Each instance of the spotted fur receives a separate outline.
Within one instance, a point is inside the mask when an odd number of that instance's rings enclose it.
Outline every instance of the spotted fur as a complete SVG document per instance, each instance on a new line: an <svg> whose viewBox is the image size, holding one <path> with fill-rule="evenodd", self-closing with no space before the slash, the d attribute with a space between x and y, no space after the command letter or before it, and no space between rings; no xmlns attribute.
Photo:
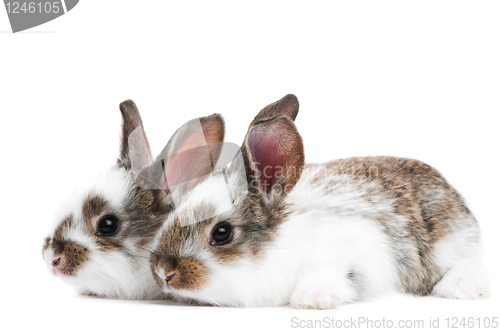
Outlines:
<svg viewBox="0 0 500 332"><path fill-rule="evenodd" d="M396 290L416 295L435 295L454 298L479 298L489 295L489 280L481 260L480 232L478 224L462 198L435 169L419 161L392 157L350 158L317 165L304 165L302 140L289 116L279 115L273 118L253 121L241 150L247 175L248 191L244 194L235 193L233 206L209 220L183 227L179 224L179 216L212 207L226 206L225 187L221 185L224 176L223 172L214 172L209 178L199 182L161 227L152 244L151 268L164 291L178 298L225 306L270 306L290 304L300 308L327 309L392 290ZM223 221L233 225L233 241L223 246L210 246L210 235L215 225ZM277 176L263 186L262 165L290 167L298 171ZM194 262L203 269L203 281L198 282L196 275L185 275L184 270L176 269L176 264L183 261ZM229 167L225 173L231 184L238 177ZM175 278L189 278L189 285L175 282ZM175 273L171 280L165 281L166 273Z"/></svg>

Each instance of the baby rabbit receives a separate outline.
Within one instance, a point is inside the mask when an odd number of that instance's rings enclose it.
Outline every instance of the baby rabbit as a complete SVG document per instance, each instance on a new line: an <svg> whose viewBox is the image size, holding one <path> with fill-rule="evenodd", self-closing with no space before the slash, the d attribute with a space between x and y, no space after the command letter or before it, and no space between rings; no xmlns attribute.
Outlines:
<svg viewBox="0 0 500 332"><path fill-rule="evenodd" d="M151 268L158 283L164 291L178 299L222 306L273 306L289 304L296 308L315 309L329 309L392 289L420 296L431 294L448 298L475 299L489 295L489 280L481 259L480 236L478 224L460 196L435 169L419 161L393 157L350 158L321 164L305 164L303 141L292 120L286 115L275 114L272 118L255 120L249 128L238 157L227 168L214 171L208 178L201 179L168 217L152 242ZM246 177L242 180L237 169L244 166ZM186 225L180 221L190 219L203 221ZM198 216L206 214L215 216L204 220Z"/></svg>
<svg viewBox="0 0 500 332"><path fill-rule="evenodd" d="M176 179L165 180L163 176L163 168L177 162L176 155L181 151L210 146L210 159L198 160L196 172L202 175L212 171L221 153L220 146L224 139L224 119L218 114L190 121L176 131L163 151L154 162L136 105L130 100L119 104L123 120L120 153L117 165L102 173L94 183L70 196L57 215L54 225L45 239L42 252L44 260L50 270L64 281L74 286L80 294L126 299L162 299L165 295L152 277L149 265L149 253L146 249L159 228L174 207L169 189L176 185Z"/></svg>

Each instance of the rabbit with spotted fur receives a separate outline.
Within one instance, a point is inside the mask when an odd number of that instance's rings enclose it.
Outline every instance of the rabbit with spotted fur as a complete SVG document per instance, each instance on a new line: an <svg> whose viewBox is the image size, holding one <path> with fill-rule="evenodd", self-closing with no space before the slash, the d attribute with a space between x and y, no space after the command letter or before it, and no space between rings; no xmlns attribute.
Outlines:
<svg viewBox="0 0 500 332"><path fill-rule="evenodd" d="M489 296L489 278L482 262L479 226L460 194L433 168L419 161L393 157L365 157L337 160L322 164L305 164L302 138L289 115L285 113L252 122L238 156L226 169L213 171L209 176L199 180L160 228L151 244L151 269L156 280L165 293L181 300L224 306L273 306L289 304L298 308L327 309L392 290L422 296L432 294L446 298L475 299ZM187 225L179 221L204 215L209 211L213 217ZM236 170L241 167L246 170L244 180Z"/></svg>
<svg viewBox="0 0 500 332"><path fill-rule="evenodd" d="M116 165L98 176L93 183L69 196L55 217L55 222L44 242L42 253L47 266L52 273L71 285L81 294L124 299L162 299L166 296L154 281L149 266L149 253L147 249L157 230L172 211L174 206L170 193L170 188L183 179L172 177L168 181L163 178L163 167L177 163L176 155L180 152L205 146L212 146L210 158L198 161L196 172L203 174L212 171L221 153L220 147L224 139L224 119L218 114L190 121L176 131L165 148L154 162L139 112L134 102L129 100L119 104L123 122L120 155Z"/></svg>

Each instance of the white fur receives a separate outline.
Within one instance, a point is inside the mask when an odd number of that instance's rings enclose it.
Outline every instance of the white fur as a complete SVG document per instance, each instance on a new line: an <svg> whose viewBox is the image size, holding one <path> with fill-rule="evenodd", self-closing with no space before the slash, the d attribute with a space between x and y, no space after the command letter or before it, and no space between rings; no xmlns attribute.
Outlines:
<svg viewBox="0 0 500 332"><path fill-rule="evenodd" d="M479 243L479 229L472 227L462 227L459 231L455 232L444 239L437 243L435 250L435 262L441 268L441 272L444 276L433 289L433 294L441 297L461 299L473 299L490 297L491 292L489 288L490 282L486 269L483 263L482 249ZM467 225L474 222L470 217L462 216L463 224Z"/></svg>
<svg viewBox="0 0 500 332"><path fill-rule="evenodd" d="M468 260L476 255L480 254L481 248L479 242L480 233L478 227L462 227L438 242L435 247L434 254L434 261L441 269L441 273L444 273L461 262ZM461 217L463 225L469 225L476 222L467 216Z"/></svg>
<svg viewBox="0 0 500 332"><path fill-rule="evenodd" d="M87 186L78 189L66 197L66 199L56 212L54 216L52 225L48 233L52 235L63 219L72 214L75 218L82 219L82 213L81 208L86 197L91 193L100 194L102 195L115 206L121 206L126 200L130 192L132 184L129 178L128 172L121 168L113 168L106 171L99 173L97 177Z"/></svg>
<svg viewBox="0 0 500 332"><path fill-rule="evenodd" d="M484 266L481 253L460 261L447 272L444 276L434 287L433 294L440 297L460 299L473 299L486 298L491 295L490 287L490 281L485 267Z"/></svg>
<svg viewBox="0 0 500 332"><path fill-rule="evenodd" d="M184 226L205 220L224 213L232 209L233 206L227 184L222 176L211 176L200 185L196 186L189 194L189 198L184 200L181 195L178 201L182 204L177 204L176 209L185 212L186 217L179 221ZM211 214L211 210L200 214L199 210L195 216L194 211L196 206L202 206L202 203L215 208L215 212ZM207 192L212 194L207 198ZM174 192L171 196L175 196Z"/></svg>

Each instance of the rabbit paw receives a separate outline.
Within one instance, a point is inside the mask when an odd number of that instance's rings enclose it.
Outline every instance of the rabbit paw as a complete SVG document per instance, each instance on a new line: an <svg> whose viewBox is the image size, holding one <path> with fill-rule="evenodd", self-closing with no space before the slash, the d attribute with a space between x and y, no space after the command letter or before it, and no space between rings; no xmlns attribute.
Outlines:
<svg viewBox="0 0 500 332"><path fill-rule="evenodd" d="M296 290L292 295L290 302L291 306L302 309L313 309L317 310L334 309L340 305L340 298L335 294L327 291L321 290Z"/></svg>
<svg viewBox="0 0 500 332"><path fill-rule="evenodd" d="M491 295L490 286L490 281L487 272L484 267L481 260L474 258L473 259L466 261L461 264L456 266L446 273L440 281L435 285L432 294L440 297L456 299L477 299L486 298Z"/></svg>
<svg viewBox="0 0 500 332"><path fill-rule="evenodd" d="M457 278L450 277L452 278L445 278L436 285L433 291L433 294L440 297L456 299L477 299L486 298L490 296L491 292L489 289L489 284L484 282L472 279L467 278L455 277Z"/></svg>

